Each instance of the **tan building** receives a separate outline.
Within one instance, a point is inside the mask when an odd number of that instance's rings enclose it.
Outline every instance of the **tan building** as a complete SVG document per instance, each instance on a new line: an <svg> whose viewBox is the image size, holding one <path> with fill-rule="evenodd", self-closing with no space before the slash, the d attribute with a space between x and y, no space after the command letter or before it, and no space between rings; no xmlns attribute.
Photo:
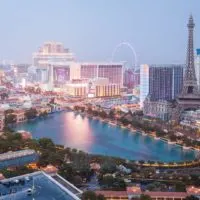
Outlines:
<svg viewBox="0 0 200 200"><path fill-rule="evenodd" d="M87 88L87 84L85 83L69 83L71 84L66 84L65 89L65 93L70 96L81 97L85 97L87 93L86 92Z"/></svg>
<svg viewBox="0 0 200 200"><path fill-rule="evenodd" d="M116 84L110 84L108 85L97 85L96 88L96 97L106 97L119 96L120 94L120 86Z"/></svg>
<svg viewBox="0 0 200 200"><path fill-rule="evenodd" d="M119 96L120 94L120 85L118 84L110 84L108 78L95 78L90 80L88 86L88 97L104 97Z"/></svg>
<svg viewBox="0 0 200 200"><path fill-rule="evenodd" d="M16 116L16 123L22 122L26 120L25 111L23 110L15 110L15 112L11 113Z"/></svg>
<svg viewBox="0 0 200 200"><path fill-rule="evenodd" d="M51 113L51 107L49 106L38 106L34 108L36 109L38 114L46 112L49 113Z"/></svg>

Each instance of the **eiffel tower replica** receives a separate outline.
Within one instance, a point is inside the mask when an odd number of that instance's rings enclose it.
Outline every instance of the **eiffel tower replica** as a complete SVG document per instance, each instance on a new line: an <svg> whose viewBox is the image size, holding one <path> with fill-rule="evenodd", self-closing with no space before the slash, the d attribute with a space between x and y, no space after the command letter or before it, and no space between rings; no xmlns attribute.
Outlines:
<svg viewBox="0 0 200 200"><path fill-rule="evenodd" d="M183 86L182 91L179 95L176 100L175 111L173 115L172 115L174 120L180 120L181 113L185 110L194 109L200 108L200 93L198 89L197 82L196 74L195 73L194 60L194 56L193 37L193 32L195 24L194 23L192 15L191 15L189 19L189 21L187 25L188 29L188 38L187 57L186 68L183 82Z"/></svg>

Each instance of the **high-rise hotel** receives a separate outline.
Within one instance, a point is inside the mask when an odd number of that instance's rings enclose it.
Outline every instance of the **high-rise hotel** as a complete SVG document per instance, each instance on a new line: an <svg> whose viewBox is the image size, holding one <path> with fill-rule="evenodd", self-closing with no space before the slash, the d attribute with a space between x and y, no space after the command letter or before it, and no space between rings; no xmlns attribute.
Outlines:
<svg viewBox="0 0 200 200"><path fill-rule="evenodd" d="M73 92L73 86L76 91L79 91L79 86L82 87L84 86L79 84L80 82L85 84L90 82L90 80L102 79L103 78L108 79L108 83L104 84L105 90L105 94L112 96L112 92L116 95L115 88L119 88L123 86L123 63L119 62L120 63L106 62L90 62L84 63L75 61L74 55L69 49L65 49L61 43L49 42L51 43L45 43L39 50L39 51L33 54L33 65L37 67L38 82L44 83L48 84L48 88L50 88L50 90L55 87L65 87L66 84L70 84L70 94L84 94L85 92ZM80 91L88 91L84 89L80 88ZM78 82L73 80L79 80ZM109 91L107 94L107 90Z"/></svg>
<svg viewBox="0 0 200 200"><path fill-rule="evenodd" d="M121 63L113 63L107 62L109 63L80 63L80 78L82 79L101 78L108 78L110 83L115 84L123 85L123 64Z"/></svg>
<svg viewBox="0 0 200 200"><path fill-rule="evenodd" d="M167 65L141 65L140 70L140 106L143 107L143 102L148 95L152 102L153 101L163 100L168 101L175 99L176 97L180 92L182 88L183 81L184 65L178 65L171 64Z"/></svg>
<svg viewBox="0 0 200 200"><path fill-rule="evenodd" d="M141 80L143 80L143 85L140 86L142 97L140 100L143 107L143 111L144 115L145 115L158 118L165 120L169 120L171 117L172 110L170 102L176 98L178 96L182 89L183 83L184 65L175 65L171 64L173 65L156 65L146 66L146 71L141 74Z"/></svg>
<svg viewBox="0 0 200 200"><path fill-rule="evenodd" d="M45 42L39 49L38 51L33 53L32 58L33 65L36 66L45 67L49 65L49 62L59 62L74 61L74 54L69 51L71 50L64 48L64 44L57 42Z"/></svg>

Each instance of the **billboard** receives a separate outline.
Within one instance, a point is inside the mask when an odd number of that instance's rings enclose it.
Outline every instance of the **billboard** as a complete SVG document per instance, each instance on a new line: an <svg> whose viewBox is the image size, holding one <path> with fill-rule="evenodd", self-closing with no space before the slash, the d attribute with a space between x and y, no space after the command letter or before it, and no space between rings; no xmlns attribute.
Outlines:
<svg viewBox="0 0 200 200"><path fill-rule="evenodd" d="M70 71L69 67L54 67L53 72L54 70L54 82L57 83L64 83L69 80L70 80Z"/></svg>

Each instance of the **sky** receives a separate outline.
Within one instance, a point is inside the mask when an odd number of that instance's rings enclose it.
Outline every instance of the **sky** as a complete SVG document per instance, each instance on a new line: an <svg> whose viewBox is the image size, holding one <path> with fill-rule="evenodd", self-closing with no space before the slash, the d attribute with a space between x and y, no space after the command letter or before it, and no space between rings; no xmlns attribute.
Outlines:
<svg viewBox="0 0 200 200"><path fill-rule="evenodd" d="M114 50L118 44L125 42L129 43L134 48L137 57L136 60L130 48L124 45L118 48L114 56L114 61L126 61L131 64L138 60L137 64L145 63L150 64L154 63L158 64L185 63L187 43L187 22L190 14L193 14L194 20L196 25L195 29L194 44L195 48L200 48L200 0L0 0L0 22L1 26L0 35L0 61L5 60L11 60L15 63L31 62L32 53L36 51L45 41L56 41L61 42L75 54L78 61L110 61Z"/></svg>

